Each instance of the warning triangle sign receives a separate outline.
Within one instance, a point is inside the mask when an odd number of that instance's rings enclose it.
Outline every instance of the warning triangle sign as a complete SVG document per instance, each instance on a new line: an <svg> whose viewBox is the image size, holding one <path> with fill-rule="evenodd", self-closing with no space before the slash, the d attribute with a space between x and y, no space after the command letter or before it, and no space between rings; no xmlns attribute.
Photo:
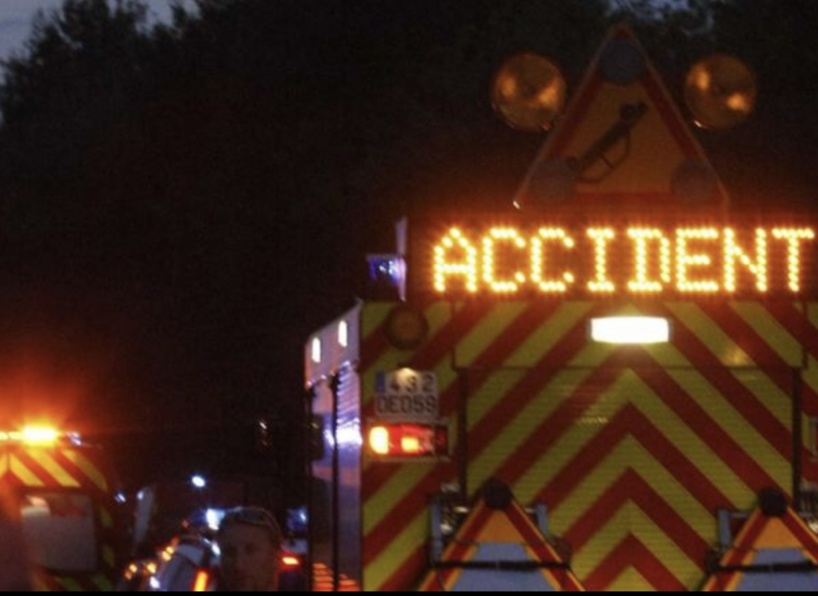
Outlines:
<svg viewBox="0 0 818 596"><path fill-rule="evenodd" d="M749 516L732 545L721 557L716 568L708 577L703 587L704 591L818 591L818 537L792 508L788 507L774 514L765 513L760 506Z"/></svg>
<svg viewBox="0 0 818 596"><path fill-rule="evenodd" d="M617 26L608 33L565 113L549 136L525 177L514 199L515 206L520 209L547 207L619 209L631 205L649 206L653 210L675 210L692 208L724 209L729 201L727 193L640 44L627 27Z"/></svg>
<svg viewBox="0 0 818 596"><path fill-rule="evenodd" d="M455 590L494 591L585 591L564 559L549 542L528 514L513 497L503 484L498 504L497 487L492 487L494 497L485 496L478 501L437 560L433 562L420 587L421 591ZM489 496L492 491L484 491Z"/></svg>

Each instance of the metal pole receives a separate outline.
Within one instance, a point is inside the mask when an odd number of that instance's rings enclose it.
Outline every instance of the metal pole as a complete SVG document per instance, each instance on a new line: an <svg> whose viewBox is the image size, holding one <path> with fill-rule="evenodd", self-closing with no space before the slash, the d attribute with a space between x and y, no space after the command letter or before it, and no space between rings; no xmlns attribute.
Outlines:
<svg viewBox="0 0 818 596"><path fill-rule="evenodd" d="M802 387L803 380L800 368L792 368L792 426L792 493L793 507L796 511L800 511L802 506L801 499L802 455L803 446L802 441Z"/></svg>
<svg viewBox="0 0 818 596"><path fill-rule="evenodd" d="M329 380L332 397L332 434L333 438L332 455L332 562L333 591L338 591L340 584L339 558L340 548L340 523L339 519L340 511L339 502L340 490L339 483L340 479L339 460L338 438L337 434L338 424L339 397L338 392L340 384L340 371L331 376Z"/></svg>

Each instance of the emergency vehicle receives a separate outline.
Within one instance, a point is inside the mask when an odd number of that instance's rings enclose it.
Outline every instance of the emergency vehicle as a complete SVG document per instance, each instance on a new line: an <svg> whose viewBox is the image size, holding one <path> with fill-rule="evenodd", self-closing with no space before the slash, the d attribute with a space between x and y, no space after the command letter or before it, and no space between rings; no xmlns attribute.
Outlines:
<svg viewBox="0 0 818 596"><path fill-rule="evenodd" d="M39 591L112 591L122 563L124 531L116 500L117 480L103 450L97 446L85 443L77 434L60 432L52 428L34 426L12 431L0 431L0 485L10 493L18 505L22 527L35 564L35 588Z"/></svg>
<svg viewBox="0 0 818 596"><path fill-rule="evenodd" d="M493 213L412 213L396 226L396 252L370 256L371 270L392 283L392 299L364 299L306 339L304 358L312 440L311 558L323 570L322 587L329 589L403 590L491 589L575 590L814 589L818 583L818 542L814 517L818 468L815 431L818 417L818 222L803 213L732 212L727 194L682 113L630 30L619 26L608 33L569 106L546 141L514 199L515 207ZM742 109L755 97L739 90L716 97L694 97L706 111ZM704 70L687 83L705 93L718 72Z"/></svg>

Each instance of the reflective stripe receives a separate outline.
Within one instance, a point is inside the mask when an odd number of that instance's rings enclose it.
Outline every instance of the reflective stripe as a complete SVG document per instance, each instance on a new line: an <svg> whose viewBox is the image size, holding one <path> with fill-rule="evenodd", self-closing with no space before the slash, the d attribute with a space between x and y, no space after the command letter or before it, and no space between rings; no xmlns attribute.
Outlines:
<svg viewBox="0 0 818 596"><path fill-rule="evenodd" d="M72 476L61 466L51 456L46 449L39 449L33 456L37 462L51 477L59 485L64 487L77 488L80 484L77 479Z"/></svg>
<svg viewBox="0 0 818 596"><path fill-rule="evenodd" d="M10 473L20 479L24 486L39 487L47 486L45 482L31 470L27 466L22 463L18 457L12 455L10 458L9 469Z"/></svg>
<svg viewBox="0 0 818 596"><path fill-rule="evenodd" d="M760 488L775 485L787 493L791 487L791 366L799 365L801 348L812 344L802 333L816 333L817 308L786 304L780 309L760 302L708 303L649 303L645 306L563 302L547 316L545 306L526 303L500 303L487 309L457 310L440 329L432 351L428 346L411 355L382 346L374 358L364 352L361 365L364 400L370 395L375 372L387 362L417 362L433 366L445 380L442 389L454 420L460 384L447 354L465 367L469 430L468 488L470 496L492 475L507 481L521 503L543 502L549 507L551 527L574 547L573 563L579 577L590 589L694 589L703 578L704 550L716 541L715 509L726 506L744 510L753 504ZM457 476L452 464L369 464L362 480L365 588L402 585L393 580L417 562L429 533L421 531L429 495ZM589 343L584 325L591 313L609 311L667 316L673 328L669 345L621 348ZM814 409L818 375L809 369L804 375L805 405ZM813 465L805 461L805 479L815 482ZM817 369L818 353L810 353L808 362Z"/></svg>
<svg viewBox="0 0 818 596"><path fill-rule="evenodd" d="M64 450L64 455L81 470L86 477L90 479L95 486L101 491L106 492L110 489L107 477L100 470L89 458L77 450Z"/></svg>

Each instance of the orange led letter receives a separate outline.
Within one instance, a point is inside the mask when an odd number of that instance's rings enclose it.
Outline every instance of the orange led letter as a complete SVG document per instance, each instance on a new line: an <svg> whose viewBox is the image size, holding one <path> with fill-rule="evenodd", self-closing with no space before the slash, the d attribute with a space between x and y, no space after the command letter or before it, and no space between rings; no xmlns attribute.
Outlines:
<svg viewBox="0 0 818 596"><path fill-rule="evenodd" d="M812 241L815 237L815 233L813 229L809 228L777 228L772 230L772 234L775 239L784 240L787 244L787 259L788 287L790 291L796 293L801 290L801 256L800 243L803 241Z"/></svg>
<svg viewBox="0 0 818 596"><path fill-rule="evenodd" d="M572 250L576 242L561 228L540 228L535 236L531 238L531 280L542 293L565 293L569 285L574 282L574 275L566 271L560 278L545 279L544 274L545 265L548 260L545 245L545 241L561 243L565 249Z"/></svg>
<svg viewBox="0 0 818 596"><path fill-rule="evenodd" d="M468 240L458 228L451 228L448 232L434 248L433 275L433 285L436 292L443 293L447 291L447 279L451 276L457 276L463 278L463 286L468 292L473 293L477 292L478 271L478 251ZM458 252L460 260L450 261L450 252Z"/></svg>
<svg viewBox="0 0 818 596"><path fill-rule="evenodd" d="M719 285L717 281L711 279L701 280L690 280L688 274L690 269L696 267L708 267L712 265L713 259L705 253L690 254L688 244L690 240L699 240L710 241L719 239L719 231L715 228L681 228L676 230L676 260L677 278L676 283L678 292L701 293L714 293L719 291Z"/></svg>
<svg viewBox="0 0 818 596"><path fill-rule="evenodd" d="M671 243L659 228L629 228L627 232L629 237L634 240L634 279L628 282L628 289L633 292L644 292L655 293L662 292L664 288L663 284L671 283ZM649 241L657 243L659 248L658 259L658 279L649 277L650 263Z"/></svg>
<svg viewBox="0 0 818 596"><path fill-rule="evenodd" d="M615 237L615 233L613 229L609 228L588 228L587 235L594 241L594 270L595 276L593 280L589 281L587 287L593 293L613 293L616 289L614 283L608 279L607 263L608 259L607 253L608 245Z"/></svg>
<svg viewBox="0 0 818 596"><path fill-rule="evenodd" d="M496 243L505 242L518 249L524 249L526 244L515 228L496 227L490 229L488 233L483 239L483 278L491 290L498 293L514 293L518 291L520 284L526 281L525 275L520 270L513 273L513 279L500 280L496 278Z"/></svg>
<svg viewBox="0 0 818 596"><path fill-rule="evenodd" d="M724 289L729 292L737 292L737 281L736 264L739 263L755 276L755 288L761 293L766 293L768 289L767 243L767 232L761 228L757 228L755 232L755 261L751 260L747 254L736 242L736 234L733 229L728 228L723 231L724 237Z"/></svg>

